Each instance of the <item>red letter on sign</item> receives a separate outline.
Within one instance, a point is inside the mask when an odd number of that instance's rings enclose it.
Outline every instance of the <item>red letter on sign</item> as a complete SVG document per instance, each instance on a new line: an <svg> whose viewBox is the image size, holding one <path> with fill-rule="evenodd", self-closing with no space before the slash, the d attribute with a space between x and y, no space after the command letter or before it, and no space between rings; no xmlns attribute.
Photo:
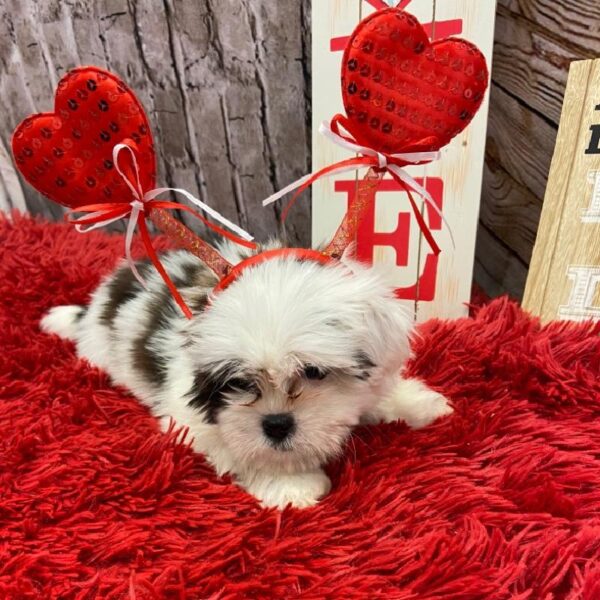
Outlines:
<svg viewBox="0 0 600 600"><path fill-rule="evenodd" d="M356 253L359 260L369 263L373 263L374 251L375 246L386 246L394 249L396 266L400 268L408 268L411 261L409 256L411 227L414 218L407 201L407 210L398 213L396 228L391 232L379 232L375 230L375 203L371 208L360 225L357 236L357 246ZM402 299L432 301L435 297L438 257L429 252L426 258L423 272L413 285L396 289L396 295ZM427 179L417 178L418 183L425 186L441 210L443 202L443 183L441 179L432 177ZM349 205L355 201L356 187L356 180L335 181L335 191L346 193ZM428 207L427 212L428 222L432 231L441 231L442 223L441 219L434 210ZM377 191L403 193L402 189L395 181L385 179L380 184ZM427 243L423 240L423 251L427 253ZM417 235L421 232L413 228Z"/></svg>

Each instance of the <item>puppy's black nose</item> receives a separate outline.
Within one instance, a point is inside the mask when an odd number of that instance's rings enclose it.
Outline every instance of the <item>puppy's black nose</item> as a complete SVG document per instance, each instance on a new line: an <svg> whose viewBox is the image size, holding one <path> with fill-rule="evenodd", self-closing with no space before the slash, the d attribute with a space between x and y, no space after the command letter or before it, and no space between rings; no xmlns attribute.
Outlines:
<svg viewBox="0 0 600 600"><path fill-rule="evenodd" d="M270 439L277 442L283 441L286 438L292 433L295 428L295 423L293 415L289 413L280 413L278 414L271 414L263 416L262 424L263 430L266 436Z"/></svg>

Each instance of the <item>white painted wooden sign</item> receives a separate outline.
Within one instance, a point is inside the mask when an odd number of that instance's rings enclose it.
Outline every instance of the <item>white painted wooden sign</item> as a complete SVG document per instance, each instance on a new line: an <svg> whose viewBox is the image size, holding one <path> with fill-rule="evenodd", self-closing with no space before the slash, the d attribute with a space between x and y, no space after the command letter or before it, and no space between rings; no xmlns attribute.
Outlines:
<svg viewBox="0 0 600 600"><path fill-rule="evenodd" d="M482 178L488 107L487 97L474 120L445 150L441 160L421 167L411 167L407 170L429 191L441 208L457 243L453 249L449 233L432 211L428 211L430 227L443 252L436 257L421 234L406 196L392 179L384 179L377 193L374 213L359 233L357 242L360 257L374 261L388 261L396 266L397 295L420 321L435 317L453 318L465 315L470 297ZM433 40L456 35L471 41L482 50L491 68L496 1L492 0L405 0L385 2L381 0L315 0L312 5L312 78L313 171L348 157L348 153L319 135L318 130L320 123L343 111L340 83L341 58L348 37L361 19L376 10L395 4L418 17ZM314 246L330 239L341 221L356 186L356 177L347 173L320 180L313 185L313 214L312 237Z"/></svg>

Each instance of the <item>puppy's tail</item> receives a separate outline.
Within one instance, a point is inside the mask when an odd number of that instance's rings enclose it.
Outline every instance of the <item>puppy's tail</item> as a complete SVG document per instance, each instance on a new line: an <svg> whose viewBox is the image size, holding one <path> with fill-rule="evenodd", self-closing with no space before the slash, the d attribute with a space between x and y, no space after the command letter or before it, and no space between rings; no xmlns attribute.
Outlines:
<svg viewBox="0 0 600 600"><path fill-rule="evenodd" d="M41 320L40 327L44 332L57 334L62 338L74 341L77 335L79 321L85 313L85 307L77 305L64 305L51 308Z"/></svg>

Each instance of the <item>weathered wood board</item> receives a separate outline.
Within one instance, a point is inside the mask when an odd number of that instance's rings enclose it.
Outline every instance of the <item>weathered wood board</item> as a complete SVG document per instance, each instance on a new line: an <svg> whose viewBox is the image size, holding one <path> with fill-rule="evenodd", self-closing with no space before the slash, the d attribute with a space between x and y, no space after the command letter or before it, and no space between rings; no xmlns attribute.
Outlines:
<svg viewBox="0 0 600 600"><path fill-rule="evenodd" d="M432 229L443 252L438 258L433 255L419 231L405 193L398 191L392 180L385 179L377 195L373 231L370 236L368 254L375 261L387 261L394 264L398 295L419 321L434 317L457 317L467 314L466 304L470 298L483 166L488 104L487 98L479 113L464 133L456 137L445 151L441 161L419 168L408 168L409 172L421 182L439 202L456 239L456 248L452 247L449 232L438 223L432 222ZM313 4L312 32L313 80L313 170L348 157L348 153L318 135L318 125L343 110L340 86L340 63L345 40L362 17L387 5L380 0L329 0ZM491 65L494 28L495 1L475 2L468 0L437 2L433 0L402 0L397 4L412 13L429 28L432 38L459 35L477 44ZM313 246L331 237L341 219L355 186L355 177L345 174L318 181L313 187ZM365 243L359 236L358 244Z"/></svg>
<svg viewBox="0 0 600 600"><path fill-rule="evenodd" d="M518 299L522 299L525 279L539 222L547 178L551 162L570 63L575 60L595 59L600 55L600 2L593 0L498 0L496 20L491 96L481 210L476 257L475 279L491 295L507 293Z"/></svg>
<svg viewBox="0 0 600 600"><path fill-rule="evenodd" d="M31 113L52 110L54 86L64 73L75 66L92 64L110 69L125 79L142 101L150 118L158 152L159 183L188 190L263 240L279 232L279 207L262 208L261 200L308 170L310 150L310 99L306 93L310 80L310 0L229 0L225 3L212 0L78 0L74 3L51 0L4 0L0 5L0 210L22 209L51 218L61 218L62 209L44 199L27 184L20 184L8 155L11 133L20 121ZM309 245L310 213L308 203L300 203L287 221L290 243ZM183 214L182 218L195 229L199 222Z"/></svg>
<svg viewBox="0 0 600 600"><path fill-rule="evenodd" d="M561 319L573 320L600 319L600 207L600 60L572 62L567 85L556 145L550 171L538 234L525 290L524 307L544 320Z"/></svg>

